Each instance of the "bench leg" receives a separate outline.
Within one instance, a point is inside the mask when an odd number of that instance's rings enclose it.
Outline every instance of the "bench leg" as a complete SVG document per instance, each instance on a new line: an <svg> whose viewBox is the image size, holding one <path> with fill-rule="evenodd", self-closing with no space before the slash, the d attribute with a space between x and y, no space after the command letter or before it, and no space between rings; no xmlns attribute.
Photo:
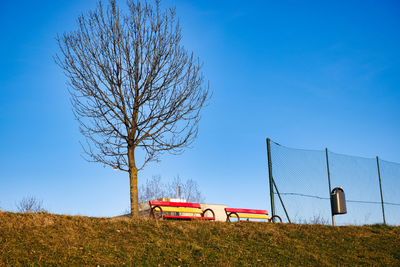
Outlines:
<svg viewBox="0 0 400 267"><path fill-rule="evenodd" d="M150 213L150 218L157 219L163 218L163 211L161 207L159 206L155 206L151 208ZM154 213L156 213L156 210L158 207L159 211L161 214L162 215L158 216Z"/></svg>
<svg viewBox="0 0 400 267"><path fill-rule="evenodd" d="M227 218L226 222L230 222L230 216L232 215L236 215L236 216L238 220L239 223L240 219L239 215L235 212L230 212L232 213L227 214Z"/></svg>
<svg viewBox="0 0 400 267"><path fill-rule="evenodd" d="M280 216L276 215L272 216L268 221L269 222L273 222L274 224L274 220L272 219L277 219L278 221L278 222L282 223L282 218L281 220Z"/></svg>
<svg viewBox="0 0 400 267"><path fill-rule="evenodd" d="M215 214L213 210L208 208L209 209L204 210L202 214L201 213L201 217L205 217L205 213L208 211L210 211L211 212L213 216L213 220L215 221Z"/></svg>

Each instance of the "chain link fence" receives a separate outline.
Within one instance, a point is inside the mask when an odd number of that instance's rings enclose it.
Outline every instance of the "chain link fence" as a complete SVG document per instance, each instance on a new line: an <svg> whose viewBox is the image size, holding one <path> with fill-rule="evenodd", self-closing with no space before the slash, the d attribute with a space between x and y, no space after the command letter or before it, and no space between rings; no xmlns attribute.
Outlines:
<svg viewBox="0 0 400 267"><path fill-rule="evenodd" d="M376 158L365 158L345 155L327 151L296 149L286 147L267 139L269 152L269 163L271 170L270 184L272 183L271 193L273 197L271 201L271 210L276 214L280 215L284 220L299 223L308 223L331 224L332 218L330 200L330 191L336 187L342 187L346 196L347 214L335 216L335 225L358 225L384 223L395 225L400 225L400 164L386 161Z"/></svg>

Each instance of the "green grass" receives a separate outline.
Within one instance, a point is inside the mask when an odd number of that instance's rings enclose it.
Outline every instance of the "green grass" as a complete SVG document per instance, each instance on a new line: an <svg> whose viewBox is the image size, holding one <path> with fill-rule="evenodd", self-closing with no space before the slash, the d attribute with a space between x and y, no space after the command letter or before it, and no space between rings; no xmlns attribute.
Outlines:
<svg viewBox="0 0 400 267"><path fill-rule="evenodd" d="M400 227L390 227L382 225L334 227L321 225L275 224L244 222L238 223L186 221L173 221L133 220L126 218L94 218L78 216L66 216L43 213L37 214L23 214L0 212L0 266L63 265L95 265L174 266L203 265L211 266L274 265L312 265L316 266L327 265L337 266L342 265L383 265L400 266Z"/></svg>

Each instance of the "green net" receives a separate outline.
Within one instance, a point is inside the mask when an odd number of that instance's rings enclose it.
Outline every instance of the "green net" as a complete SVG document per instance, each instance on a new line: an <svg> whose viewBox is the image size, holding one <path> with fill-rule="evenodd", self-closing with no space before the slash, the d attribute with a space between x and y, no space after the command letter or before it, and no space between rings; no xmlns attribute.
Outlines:
<svg viewBox="0 0 400 267"><path fill-rule="evenodd" d="M289 216L292 222L301 223L330 223L330 207L328 183L324 152L320 151L293 149L285 147L271 141L272 172L275 182ZM276 213L284 219L285 213L278 197L275 195L275 201Z"/></svg>
<svg viewBox="0 0 400 267"><path fill-rule="evenodd" d="M380 170L381 175L383 196L385 216L387 224L396 225L400 225L400 195L399 191L400 185L400 164L386 161L382 160L379 160Z"/></svg>
<svg viewBox="0 0 400 267"><path fill-rule="evenodd" d="M335 216L335 221L337 225L352 224L360 225L369 224L383 223L378 172L376 159L372 159L350 156L329 152L328 155L330 168L332 188L342 186L346 196L347 214L343 215Z"/></svg>
<svg viewBox="0 0 400 267"><path fill-rule="evenodd" d="M278 190L274 189L275 209L277 214L287 221L283 207L285 207L291 221L298 223L310 223L331 224L331 213L326 151L295 149L283 146L271 141L271 160L273 177ZM383 216L377 159L357 157L328 152L328 158L331 188L342 187L345 193L346 198L347 214L335 216L335 224L340 225L358 225L383 223ZM400 195L396 192L400 186L400 164L379 160L386 224L400 224ZM279 196L282 198L283 206L280 201Z"/></svg>

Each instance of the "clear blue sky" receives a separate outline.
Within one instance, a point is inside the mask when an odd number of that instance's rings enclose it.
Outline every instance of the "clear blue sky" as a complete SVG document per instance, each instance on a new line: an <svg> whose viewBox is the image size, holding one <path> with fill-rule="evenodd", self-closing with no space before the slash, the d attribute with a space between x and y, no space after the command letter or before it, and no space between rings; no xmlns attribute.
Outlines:
<svg viewBox="0 0 400 267"><path fill-rule="evenodd" d="M149 165L139 176L142 180L153 175L162 175L164 182L172 179L175 175L196 180L209 203L221 203L234 207L269 208L265 138L269 137L286 146L316 149L327 147L335 152L368 157L379 156L387 160L400 162L400 4L395 1L279 1L171 1L165 1L164 6L176 6L183 29L185 47L199 56L204 63L204 72L214 92L214 97L202 116L199 136L192 149L179 156L164 155L161 163ZM99 164L87 163L81 158L80 135L77 122L74 120L63 74L51 58L57 51L55 35L76 28L75 21L78 15L96 7L96 1L0 1L0 34L0 208L13 211L16 202L25 196L32 195L41 199L49 212L95 216L111 216L120 214L129 207L129 183L127 174L116 172Z"/></svg>

